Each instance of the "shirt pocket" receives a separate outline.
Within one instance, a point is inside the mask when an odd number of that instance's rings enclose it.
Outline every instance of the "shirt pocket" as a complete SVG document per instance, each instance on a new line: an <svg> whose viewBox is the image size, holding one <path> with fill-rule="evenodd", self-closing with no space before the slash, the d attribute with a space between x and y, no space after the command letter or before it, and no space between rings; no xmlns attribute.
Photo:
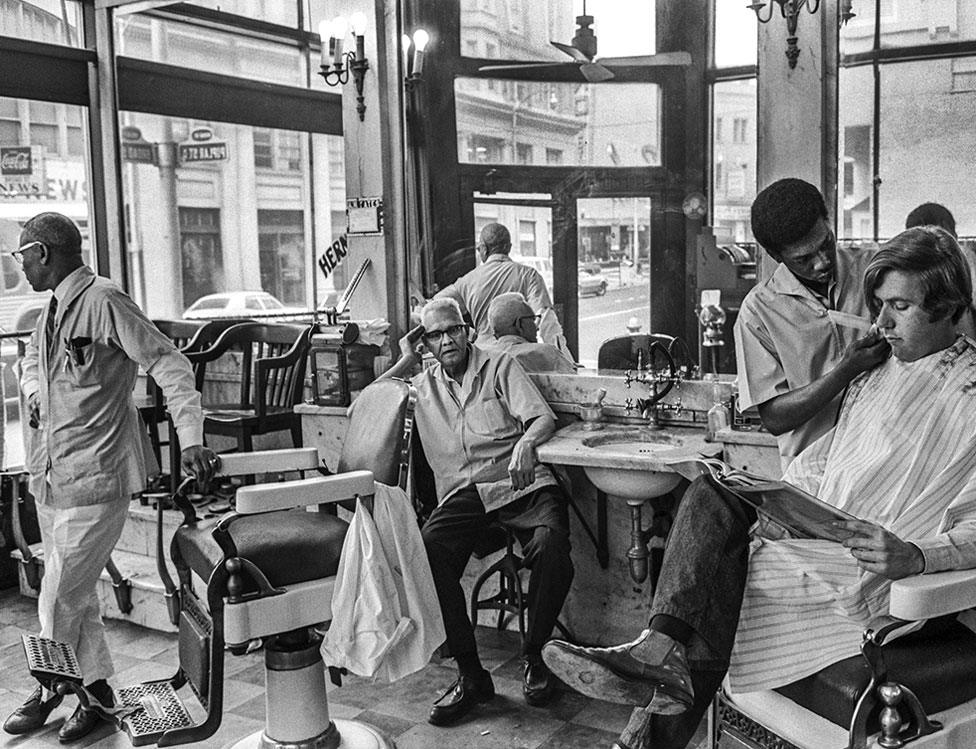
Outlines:
<svg viewBox="0 0 976 749"><path fill-rule="evenodd" d="M65 368L67 376L73 384L79 387L90 387L101 383L99 360L97 353L97 343L90 342L83 345L74 345L72 351L65 351Z"/></svg>
<svg viewBox="0 0 976 749"><path fill-rule="evenodd" d="M471 430L476 434L493 437L497 439L509 437L515 431L516 421L511 417L505 404L499 398L488 398L476 403L468 420Z"/></svg>

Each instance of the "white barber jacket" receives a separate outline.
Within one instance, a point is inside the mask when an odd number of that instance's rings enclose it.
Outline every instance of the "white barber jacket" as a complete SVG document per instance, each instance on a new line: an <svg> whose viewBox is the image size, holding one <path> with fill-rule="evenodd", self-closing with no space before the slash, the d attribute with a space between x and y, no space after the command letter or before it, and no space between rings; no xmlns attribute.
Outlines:
<svg viewBox="0 0 976 749"><path fill-rule="evenodd" d="M162 389L183 446L202 445L203 414L189 362L117 285L83 266L66 277L53 292L58 301L51 356L46 338L46 310L40 315L24 356L21 388L26 396L40 394L40 426L27 448L27 468L31 474L30 489L37 502L63 508L98 504L128 497L144 488L147 474L143 427L132 398L138 367L150 373Z"/></svg>

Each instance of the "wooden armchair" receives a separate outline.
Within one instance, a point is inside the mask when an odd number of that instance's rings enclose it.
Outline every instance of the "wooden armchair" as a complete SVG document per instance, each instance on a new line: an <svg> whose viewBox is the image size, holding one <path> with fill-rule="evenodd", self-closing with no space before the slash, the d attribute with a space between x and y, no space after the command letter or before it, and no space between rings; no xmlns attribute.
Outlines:
<svg viewBox="0 0 976 749"><path fill-rule="evenodd" d="M239 451L248 452L253 450L252 436L288 429L291 433L294 446L302 446L300 417L294 413L294 405L301 400L308 351L312 328L280 324L242 323L230 327L221 334L210 348L186 354L195 368L197 390L203 391L208 363L231 351L239 352L241 359L238 397L228 403L222 399L205 405L204 433L236 437Z"/></svg>

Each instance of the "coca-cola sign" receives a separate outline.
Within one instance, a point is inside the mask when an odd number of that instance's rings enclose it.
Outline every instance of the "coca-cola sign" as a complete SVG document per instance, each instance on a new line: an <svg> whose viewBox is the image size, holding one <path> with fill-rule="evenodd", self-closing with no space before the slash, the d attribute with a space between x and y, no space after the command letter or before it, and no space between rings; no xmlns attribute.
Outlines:
<svg viewBox="0 0 976 749"><path fill-rule="evenodd" d="M25 146L23 147L0 147L0 174L5 176L10 175L29 175L33 173L32 163L31 146Z"/></svg>

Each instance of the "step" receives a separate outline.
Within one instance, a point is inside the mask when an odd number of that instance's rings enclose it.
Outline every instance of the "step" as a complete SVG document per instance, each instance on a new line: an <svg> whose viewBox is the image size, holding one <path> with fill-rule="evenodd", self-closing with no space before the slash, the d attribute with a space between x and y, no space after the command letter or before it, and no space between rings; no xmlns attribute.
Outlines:
<svg viewBox="0 0 976 749"><path fill-rule="evenodd" d="M150 505L142 505L138 500L130 503L128 510L128 518L115 549L119 551L134 553L155 558L156 553L157 511ZM182 520L182 513L174 509L168 509L163 511L163 541L168 560L171 539Z"/></svg>
<svg viewBox="0 0 976 749"><path fill-rule="evenodd" d="M165 596L165 589L157 573L155 558L116 549L111 556L123 576L130 581L133 609L127 614L122 613L117 606L113 584L107 571L102 571L97 587L101 614L104 618L122 620L158 631L176 632L177 628L170 623ZM20 593L35 599L38 594L27 583L24 567L19 565ZM43 564L43 549L40 543L31 546L32 555ZM18 549L10 554L19 561L22 557ZM175 577L175 571L170 565L170 574Z"/></svg>

